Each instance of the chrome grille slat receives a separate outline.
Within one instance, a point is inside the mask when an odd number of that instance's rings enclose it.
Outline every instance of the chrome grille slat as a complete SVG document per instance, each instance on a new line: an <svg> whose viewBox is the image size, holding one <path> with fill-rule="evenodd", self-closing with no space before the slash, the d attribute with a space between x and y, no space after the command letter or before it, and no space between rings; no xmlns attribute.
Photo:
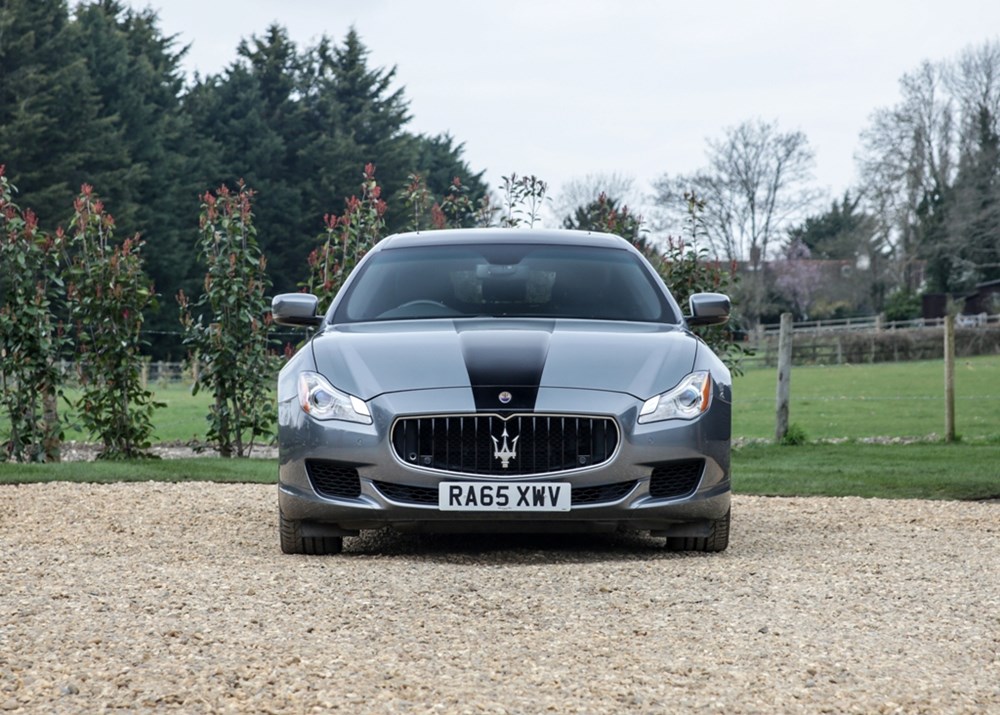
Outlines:
<svg viewBox="0 0 1000 715"><path fill-rule="evenodd" d="M617 450L620 434L617 424L612 417L525 413L502 416L490 413L414 416L398 418L393 425L391 436L392 447L398 459L411 466L449 473L497 477L560 473L599 465L612 459ZM508 454L506 469L502 459L496 456L497 449ZM502 433L509 433L505 441Z"/></svg>

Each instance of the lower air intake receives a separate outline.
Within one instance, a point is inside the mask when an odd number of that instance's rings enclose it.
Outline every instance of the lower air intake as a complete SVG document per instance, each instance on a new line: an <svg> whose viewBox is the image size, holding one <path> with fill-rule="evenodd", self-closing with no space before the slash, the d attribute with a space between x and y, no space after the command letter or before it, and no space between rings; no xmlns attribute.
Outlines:
<svg viewBox="0 0 1000 715"><path fill-rule="evenodd" d="M650 478L649 494L652 498L676 498L686 496L694 492L700 482L704 468L704 460L697 459L662 463L655 465Z"/></svg>
<svg viewBox="0 0 1000 715"><path fill-rule="evenodd" d="M306 460L306 469L312 488L321 496L331 498L355 498L361 495L361 487L359 474L355 465L328 460Z"/></svg>

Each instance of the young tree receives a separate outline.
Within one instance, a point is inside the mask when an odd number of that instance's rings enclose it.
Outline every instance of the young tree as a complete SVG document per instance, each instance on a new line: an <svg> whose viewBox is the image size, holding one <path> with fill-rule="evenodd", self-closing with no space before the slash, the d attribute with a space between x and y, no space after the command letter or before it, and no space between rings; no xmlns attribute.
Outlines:
<svg viewBox="0 0 1000 715"><path fill-rule="evenodd" d="M60 246L57 240L39 230L36 216L29 210L22 212L12 199L14 189L5 176L4 166L0 165L0 264L5 267L4 275L0 277L0 400L5 414L7 439L3 441L0 459L20 461L59 461L62 431L57 412L57 397L60 392L61 377L58 365L59 354L67 340L54 315L62 285L58 268Z"/></svg>
<svg viewBox="0 0 1000 715"><path fill-rule="evenodd" d="M483 179L484 172L473 173L467 163L462 157L464 145L456 142L449 134L441 134L433 137L422 135L414 137L415 160L412 166L423 178L428 190L438 197L452 192L457 179L460 192L476 207L487 194L488 188ZM475 216L465 216L461 224L462 228L476 225ZM392 226L399 226L398 217L393 217L396 222Z"/></svg>
<svg viewBox="0 0 1000 715"><path fill-rule="evenodd" d="M74 204L75 215L70 224L70 235L65 239L66 261L66 290L70 316L75 328L75 346L81 390L76 406L83 426L104 445L100 457L106 459L130 459L145 456L153 432L152 413L158 405L141 381L144 313L154 301L153 285L143 271L141 252L143 244L138 235L117 244L114 235L114 221L90 186L85 184Z"/></svg>
<svg viewBox="0 0 1000 715"><path fill-rule="evenodd" d="M272 400L261 397L269 393L277 368L276 358L269 353L268 346L272 324L266 297L271 285L266 273L266 262L258 247L252 212L253 191L241 182L235 194L223 185L215 193L207 192L202 196L200 220L200 250L205 266L204 293L192 303L182 291L178 296L185 339L191 359L198 361L200 368L194 390L208 389L215 399L208 416L208 439L214 443L222 457L249 457L257 439L270 435L276 414Z"/></svg>
<svg viewBox="0 0 1000 715"><path fill-rule="evenodd" d="M308 280L302 287L308 292L318 296L323 307L329 305L351 272L364 255L383 237L385 226L384 215L387 208L386 202L381 199L381 188L374 178L375 166L366 164L359 198L353 195L347 200L343 215L328 214L324 216L325 229L319 238L321 245L310 254L308 261L310 272Z"/></svg>
<svg viewBox="0 0 1000 715"><path fill-rule="evenodd" d="M541 207L547 199L548 184L535 175L518 176L515 172L507 176L503 176L503 204L500 213L500 226L510 228L526 225L530 228L540 220Z"/></svg>

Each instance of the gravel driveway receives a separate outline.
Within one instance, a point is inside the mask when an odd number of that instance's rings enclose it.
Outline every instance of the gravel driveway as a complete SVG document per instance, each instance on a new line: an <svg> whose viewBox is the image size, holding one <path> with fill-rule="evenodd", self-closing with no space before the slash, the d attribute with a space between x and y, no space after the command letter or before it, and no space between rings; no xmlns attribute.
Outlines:
<svg viewBox="0 0 1000 715"><path fill-rule="evenodd" d="M735 497L733 545L721 556L664 553L655 539L632 534L613 537L420 537L378 533L348 540L340 557L289 557L277 551L275 487L254 485L172 484L62 485L0 486L0 711L76 712L168 710L203 712L600 712L1000 712L1000 505L981 503Z"/></svg>

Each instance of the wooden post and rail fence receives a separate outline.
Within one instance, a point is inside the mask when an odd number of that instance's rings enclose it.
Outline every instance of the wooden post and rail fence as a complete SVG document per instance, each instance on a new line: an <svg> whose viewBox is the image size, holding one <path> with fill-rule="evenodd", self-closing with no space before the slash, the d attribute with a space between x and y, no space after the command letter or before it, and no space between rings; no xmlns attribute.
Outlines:
<svg viewBox="0 0 1000 715"><path fill-rule="evenodd" d="M886 321L877 316L828 321L793 322L794 364L838 365L942 359L945 319L901 321ZM1000 315L977 315L953 317L957 356L1000 353ZM754 352L744 360L744 368L777 367L780 336L780 324L760 326L745 336L744 345Z"/></svg>
<svg viewBox="0 0 1000 715"><path fill-rule="evenodd" d="M794 331L791 313L783 313L780 318L777 354L777 382L776 397L775 442L780 444L787 435L790 421L791 376L793 364L794 342ZM941 320L943 328L944 386L944 436L946 442L953 442L956 437L955 412L955 365L956 345L955 316L949 315Z"/></svg>

